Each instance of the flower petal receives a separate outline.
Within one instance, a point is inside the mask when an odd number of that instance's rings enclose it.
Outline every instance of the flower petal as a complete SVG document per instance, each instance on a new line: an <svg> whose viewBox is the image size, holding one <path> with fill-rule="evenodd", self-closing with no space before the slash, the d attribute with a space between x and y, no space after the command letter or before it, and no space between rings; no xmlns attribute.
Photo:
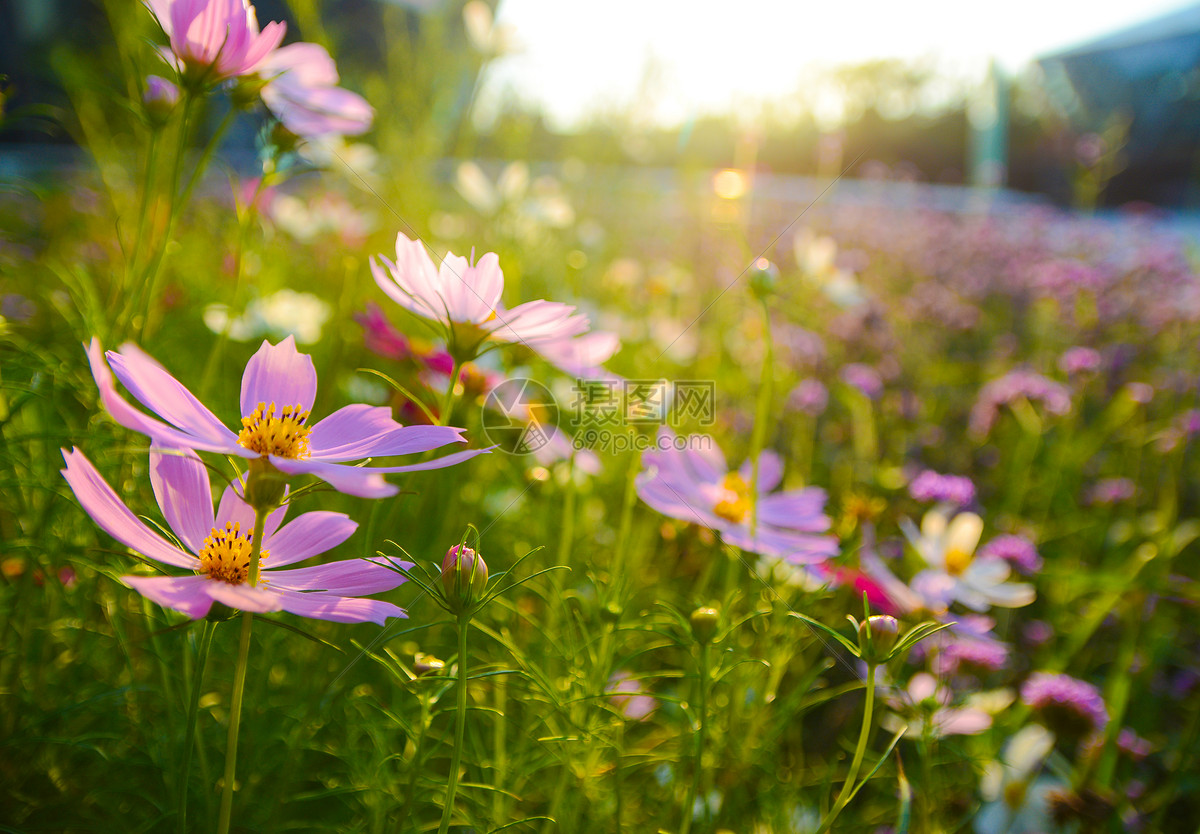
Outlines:
<svg viewBox="0 0 1200 834"><path fill-rule="evenodd" d="M286 459L271 455L270 462L279 470L293 475L312 474L345 493L361 497L387 497L397 494L398 488L383 480L382 475L414 471L424 471L452 466L481 454L489 453L495 446L484 449L472 449L415 464L386 467L361 467L323 461Z"/></svg>
<svg viewBox="0 0 1200 834"><path fill-rule="evenodd" d="M397 568L407 570L413 567L413 563L377 557L372 559L352 559L303 568L270 572L269 581L273 588L301 591L320 591L347 596L367 595L392 590L405 582L406 578Z"/></svg>
<svg viewBox="0 0 1200 834"><path fill-rule="evenodd" d="M779 485L783 472L783 464L779 455L770 450L765 450L760 453L757 491L761 493L769 492ZM739 474L747 484L751 484L753 477L753 462L747 459L739 469Z"/></svg>
<svg viewBox="0 0 1200 834"><path fill-rule="evenodd" d="M825 491L816 486L776 494L759 496L757 508L758 523L808 532L824 532L830 528L830 520L823 512L826 499Z"/></svg>
<svg viewBox="0 0 1200 834"><path fill-rule="evenodd" d="M206 537L210 535L214 522L211 487L207 470L196 454L189 450L171 450L152 443L150 457L149 474L154 493L168 525L192 552L199 553Z"/></svg>
<svg viewBox="0 0 1200 834"><path fill-rule="evenodd" d="M340 545L354 533L358 524L342 513L323 511L303 513L272 535L264 538L263 547L270 552L265 568L272 569L304 560Z"/></svg>
<svg viewBox="0 0 1200 834"><path fill-rule="evenodd" d="M208 584L215 584L207 576L192 575L175 577L125 576L121 578L127 585L158 604L181 612L193 619L198 619L207 615L214 599L208 594Z"/></svg>
<svg viewBox="0 0 1200 834"><path fill-rule="evenodd" d="M333 462L361 459L367 457L411 454L430 450L455 442L466 442L461 435L463 429L440 426L403 426L392 419L390 408L355 404L339 409L313 426L309 441L313 459Z"/></svg>
<svg viewBox="0 0 1200 834"><path fill-rule="evenodd" d="M170 565L195 570L198 566L198 559L174 546L137 519L79 450L74 448L71 452L63 451L66 468L61 471L83 508L104 531L123 544L145 556Z"/></svg>
<svg viewBox="0 0 1200 834"><path fill-rule="evenodd" d="M236 436L229 432L227 436L220 439L198 436L187 430L181 430L154 419L135 409L117 393L112 372L106 362L98 339L93 338L87 350L91 370L98 387L101 403L115 421L122 426L149 436L165 446L240 455L244 457L255 457L257 455L236 444Z"/></svg>
<svg viewBox="0 0 1200 834"><path fill-rule="evenodd" d="M243 417L250 415L260 402L268 405L275 404L277 411L288 406L298 406L304 411L311 410L317 390L317 376L311 357L296 351L294 337L290 335L274 347L265 341L247 364L242 380L240 404Z"/></svg>
<svg viewBox="0 0 1200 834"><path fill-rule="evenodd" d="M284 589L277 592L285 610L300 616L338 622L362 622L371 621L383 626L389 617L407 618L406 612L394 604L378 600L342 597L334 595L292 591Z"/></svg>
<svg viewBox="0 0 1200 834"><path fill-rule="evenodd" d="M240 490L245 487L240 482L228 485L222 494L215 517L215 525L222 530L228 522L237 522L241 531L253 531L255 517L253 508L248 505L242 497ZM266 519L264 526L264 548L267 541L280 526L287 512L287 504L285 503L271 512Z"/></svg>
<svg viewBox="0 0 1200 834"><path fill-rule="evenodd" d="M280 594L266 586L234 585L215 580L208 580L206 591L212 598L230 607L243 611L262 613L282 610L284 606Z"/></svg>

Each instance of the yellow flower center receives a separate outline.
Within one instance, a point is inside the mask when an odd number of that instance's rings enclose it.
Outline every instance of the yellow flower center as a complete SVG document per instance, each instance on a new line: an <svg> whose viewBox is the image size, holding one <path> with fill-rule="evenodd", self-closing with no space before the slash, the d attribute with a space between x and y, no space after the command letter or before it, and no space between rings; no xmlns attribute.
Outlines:
<svg viewBox="0 0 1200 834"><path fill-rule="evenodd" d="M223 530L214 527L210 535L206 538L199 554L201 572L213 579L236 585L244 584L248 579L252 546L252 536L250 532L242 533L238 522L228 522ZM260 552L260 562L266 559L269 554L265 549Z"/></svg>
<svg viewBox="0 0 1200 834"><path fill-rule="evenodd" d="M752 507L749 487L745 480L736 472L727 473L721 485L726 491L727 495L714 506L713 512L720 517L735 523L741 523L749 513Z"/></svg>
<svg viewBox="0 0 1200 834"><path fill-rule="evenodd" d="M960 575L966 570L973 560L972 554L959 548L949 548L945 555L945 561L946 571L952 575Z"/></svg>
<svg viewBox="0 0 1200 834"><path fill-rule="evenodd" d="M277 417L275 403L269 405L260 402L251 415L242 418L243 427L238 438L238 444L262 455L273 455L290 459L304 459L309 456L308 437L311 429L305 425L310 412L302 410L299 405L283 407Z"/></svg>

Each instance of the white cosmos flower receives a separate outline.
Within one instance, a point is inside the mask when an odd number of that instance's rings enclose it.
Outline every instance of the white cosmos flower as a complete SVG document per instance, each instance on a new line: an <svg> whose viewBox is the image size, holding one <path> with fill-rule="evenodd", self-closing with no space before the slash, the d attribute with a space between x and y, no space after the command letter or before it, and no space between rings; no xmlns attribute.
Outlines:
<svg viewBox="0 0 1200 834"><path fill-rule="evenodd" d="M1034 587L1026 583L1007 582L1011 569L1004 559L974 557L984 527L982 519L974 513L965 512L949 517L944 507L936 507L925 513L919 532L907 521L903 524L904 530L914 548L929 567L917 574L912 583L913 589L932 604L945 608L956 600L972 610L983 612L992 606L1014 608L1027 605L1035 599Z"/></svg>

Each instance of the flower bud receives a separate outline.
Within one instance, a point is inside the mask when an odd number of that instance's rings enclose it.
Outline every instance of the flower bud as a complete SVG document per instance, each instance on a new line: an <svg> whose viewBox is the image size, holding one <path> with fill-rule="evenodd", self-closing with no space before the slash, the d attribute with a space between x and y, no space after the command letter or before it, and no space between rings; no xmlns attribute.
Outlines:
<svg viewBox="0 0 1200 834"><path fill-rule="evenodd" d="M433 675L441 673L445 668L445 662L433 655L418 652L414 655L413 664L413 670L419 676Z"/></svg>
<svg viewBox="0 0 1200 834"><path fill-rule="evenodd" d="M488 569L482 557L474 550L464 545L455 545L448 550L443 560L441 578L448 597L452 600L459 600L483 594L488 578Z"/></svg>
<svg viewBox="0 0 1200 834"><path fill-rule="evenodd" d="M764 257L759 257L749 269L749 284L752 291L758 298L765 300L775 292L779 281L779 270L774 264Z"/></svg>
<svg viewBox="0 0 1200 834"><path fill-rule="evenodd" d="M705 644L710 642L716 631L719 619L719 612L714 607L701 607L691 613L690 621L693 633L698 642Z"/></svg>
<svg viewBox="0 0 1200 834"><path fill-rule="evenodd" d="M244 490L244 501L256 510L273 509L280 506L286 493L287 477L272 465L266 457L250 459Z"/></svg>
<svg viewBox="0 0 1200 834"><path fill-rule="evenodd" d="M600 609L599 615L603 621L610 623L615 623L619 622L623 614L623 608L617 601L610 601Z"/></svg>
<svg viewBox="0 0 1200 834"><path fill-rule="evenodd" d="M146 116L152 125L160 127L166 124L177 105L180 97L180 90L173 82L159 76L151 75L146 77L146 88L142 98Z"/></svg>
<svg viewBox="0 0 1200 834"><path fill-rule="evenodd" d="M886 660L898 637L899 627L898 621L894 617L887 615L872 615L858 627L858 641L862 658L868 662L880 663Z"/></svg>

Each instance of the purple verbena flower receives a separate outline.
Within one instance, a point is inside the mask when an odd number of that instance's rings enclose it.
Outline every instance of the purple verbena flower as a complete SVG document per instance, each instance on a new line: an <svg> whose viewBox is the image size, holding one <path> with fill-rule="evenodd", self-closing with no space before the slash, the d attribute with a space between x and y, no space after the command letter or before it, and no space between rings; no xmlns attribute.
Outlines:
<svg viewBox="0 0 1200 834"><path fill-rule="evenodd" d="M1104 728L1108 721L1108 713L1101 693L1094 685L1065 674L1034 672L1021 687L1021 701L1041 713L1049 728L1060 736L1078 739Z"/></svg>
<svg viewBox="0 0 1200 834"><path fill-rule="evenodd" d="M261 553L262 570L256 584L250 584L251 535L255 525L255 513L230 484L214 511L208 470L194 453L151 446L150 473L152 487L165 520L182 546L169 541L132 513L79 450L63 451L66 468L61 471L83 508L106 533L144 557L193 572L182 576L125 576L122 581L151 600L197 619L207 615L214 601L236 609L261 613L282 610L307 617L343 622L372 621L381 624L389 617L406 617L405 611L392 604L359 596L391 590L406 580L399 570L411 568L411 563L385 559L378 561L355 559L296 569L280 570L343 543L358 525L342 513L320 511L305 513L283 526L286 504L266 518Z"/></svg>
<svg viewBox="0 0 1200 834"><path fill-rule="evenodd" d="M997 417L1001 406L1013 403L1022 398L1041 403L1048 413L1061 416L1069 412L1071 407L1070 394L1064 386L1032 371L1017 369L984 385L970 414L969 425L971 433L982 437L988 434Z"/></svg>
<svg viewBox="0 0 1200 834"><path fill-rule="evenodd" d="M980 558L996 558L1005 560L1014 566L1022 573L1031 574L1041 569L1042 565L1042 559L1033 542L1024 536L1018 535L1002 535L994 538L984 545L978 554Z"/></svg>
<svg viewBox="0 0 1200 834"><path fill-rule="evenodd" d="M817 379L808 378L800 381L792 390L788 396L787 401L788 407L812 416L818 416L824 412L828 404L829 396L826 386Z"/></svg>
<svg viewBox="0 0 1200 834"><path fill-rule="evenodd" d="M851 363L842 367L839 376L842 381L859 391L870 399L875 400L882 395L884 386L882 378L876 369L868 365L860 363Z"/></svg>
<svg viewBox="0 0 1200 834"><path fill-rule="evenodd" d="M385 467L362 467L347 462L368 458L419 453L462 441L462 429L438 426L403 426L392 419L390 409L359 404L345 406L310 427L308 418L316 396L317 378L311 357L297 352L291 335L275 346L265 341L246 366L241 385L241 430L236 434L219 421L212 412L150 356L134 345L127 344L119 351L102 352L98 339L93 339L87 353L104 408L122 426L146 435L162 446L238 456L251 461L260 461L287 475L312 474L342 492L363 497L385 497L397 494L398 488L385 482L382 474L436 469L453 465L489 450L470 450L419 463ZM136 399L167 422L157 420L136 409L117 393L113 379L114 374Z"/></svg>
<svg viewBox="0 0 1200 834"><path fill-rule="evenodd" d="M966 506L975 499L975 486L968 477L940 474L932 470L924 470L909 485L909 495L917 501L927 502L931 501L946 502L960 506Z"/></svg>
<svg viewBox="0 0 1200 834"><path fill-rule="evenodd" d="M1080 346L1067 349L1059 358L1058 365L1061 370L1069 375L1075 375L1095 371L1100 367L1102 360L1100 353L1094 349Z"/></svg>
<svg viewBox="0 0 1200 834"><path fill-rule="evenodd" d="M1096 506L1109 506L1127 501L1134 497L1137 491L1135 483L1130 478L1120 477L1103 479L1093 484L1087 491L1087 503Z"/></svg>

